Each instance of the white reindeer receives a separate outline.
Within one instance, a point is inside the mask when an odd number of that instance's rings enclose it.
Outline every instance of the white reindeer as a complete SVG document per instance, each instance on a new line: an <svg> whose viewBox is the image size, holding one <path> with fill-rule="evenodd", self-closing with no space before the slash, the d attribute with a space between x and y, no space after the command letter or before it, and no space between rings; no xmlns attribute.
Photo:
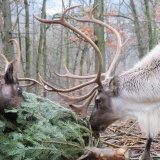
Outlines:
<svg viewBox="0 0 160 160"><path fill-rule="evenodd" d="M101 54L99 50L92 40L79 30L70 24L65 20L65 15L67 11L78 6L74 6L69 8L65 10L60 19L52 20L41 19L34 14L34 17L41 22L51 24L60 24L72 30L77 33L87 41L93 46L96 52L99 62L99 66L97 75L88 76L84 76L72 75L66 67L66 75L62 75L58 74L56 75L63 77L67 77L80 79L87 78L96 78L88 82L72 88L64 90L65 89L58 89L49 84L43 80L40 75L40 79L44 86L46 90L58 92L58 93L69 106L77 113L81 113L84 118L87 113L87 109L90 103L96 92L95 90L98 89L97 93L95 97L95 104L90 118L90 122L93 130L100 132L105 130L108 126L117 120L123 118L127 116L132 116L138 119L138 121L142 129L145 131L148 138L144 152L140 158L140 160L151 160L150 152L150 148L152 140L157 134L160 129L160 45L158 45L140 62L133 68L127 71L120 75L110 78L109 76L114 65L117 60L119 54L122 46L121 39L118 33L115 29L108 25L98 20L94 19L93 14L95 7L92 11L88 19L74 19L80 22L91 22L99 24L112 30L116 34L118 43L116 55L107 73L105 74L101 74L102 68L102 58ZM64 93L70 92L83 87L93 83L99 84L93 88L89 94L79 97L70 97L59 92ZM84 100L84 99L88 99L84 104L80 106L74 105L74 103ZM105 79L102 83L100 77L105 75Z"/></svg>
<svg viewBox="0 0 160 160"><path fill-rule="evenodd" d="M90 121L93 129L99 131L99 132L105 130L110 124L119 119L121 119L127 116L132 117L130 116L137 118L140 126L147 136L148 137L144 153L143 154L140 159L143 160L151 160L150 152L150 148L152 140L157 134L160 130L160 75L159 77L160 69L160 45L158 45L133 68L125 72L118 76L116 76L105 82L103 88L99 89L97 94L95 98L95 105L90 118Z"/></svg>

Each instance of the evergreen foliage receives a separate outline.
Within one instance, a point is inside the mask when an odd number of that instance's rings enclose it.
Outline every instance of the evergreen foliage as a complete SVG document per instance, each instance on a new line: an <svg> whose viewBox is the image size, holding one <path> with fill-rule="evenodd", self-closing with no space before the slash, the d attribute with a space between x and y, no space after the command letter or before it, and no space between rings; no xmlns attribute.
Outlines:
<svg viewBox="0 0 160 160"><path fill-rule="evenodd" d="M0 115L0 160L69 160L73 160L77 158L84 153L85 146L95 146L97 140L93 134L87 119L82 119L69 109L63 107L49 100L42 98L30 93L24 92L25 101L22 104L22 109L15 109L5 110L5 115L9 114L9 116Z"/></svg>

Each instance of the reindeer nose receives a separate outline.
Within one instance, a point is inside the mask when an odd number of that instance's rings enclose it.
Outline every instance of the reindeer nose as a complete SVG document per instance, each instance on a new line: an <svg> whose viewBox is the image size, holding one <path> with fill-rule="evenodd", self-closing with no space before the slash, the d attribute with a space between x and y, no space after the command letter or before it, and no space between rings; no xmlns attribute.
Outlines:
<svg viewBox="0 0 160 160"><path fill-rule="evenodd" d="M92 129L93 131L97 131L96 127L95 127L93 119L90 117L89 121Z"/></svg>
<svg viewBox="0 0 160 160"><path fill-rule="evenodd" d="M92 126L93 122L93 121L91 117L90 117L89 121L92 128L93 124Z"/></svg>

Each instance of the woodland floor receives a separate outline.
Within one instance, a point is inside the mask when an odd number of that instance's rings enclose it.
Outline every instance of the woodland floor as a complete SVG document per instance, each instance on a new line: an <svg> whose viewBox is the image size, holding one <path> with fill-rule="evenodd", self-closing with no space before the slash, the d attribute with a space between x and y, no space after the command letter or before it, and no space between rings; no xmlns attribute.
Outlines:
<svg viewBox="0 0 160 160"><path fill-rule="evenodd" d="M136 120L125 120L121 121L118 121L110 126L111 127L108 127L103 135L101 135L101 138L105 147L117 149L118 148L128 148L130 152L130 156L131 160L138 160L138 159L144 150L146 139L145 133L142 132ZM154 139L152 143L151 152L151 154L154 160L160 160L160 135L159 133Z"/></svg>

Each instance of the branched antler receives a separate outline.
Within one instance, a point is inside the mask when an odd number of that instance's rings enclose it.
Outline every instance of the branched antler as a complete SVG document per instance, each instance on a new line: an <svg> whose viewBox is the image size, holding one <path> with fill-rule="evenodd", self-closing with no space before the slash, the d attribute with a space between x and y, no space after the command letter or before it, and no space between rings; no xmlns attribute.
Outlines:
<svg viewBox="0 0 160 160"><path fill-rule="evenodd" d="M70 29L78 34L88 42L90 43L95 50L98 58L99 64L98 71L97 75L86 76L82 76L74 75L70 73L66 66L65 67L66 73L67 74L63 75L56 73L55 74L61 77L67 77L75 79L87 79L94 78L94 79L87 82L81 84L75 87L68 89L59 89L54 87L48 83L44 81L42 77L39 75L40 80L43 85L44 88L49 91L53 91L58 92L58 93L65 103L69 105L76 113L81 113L84 118L87 114L87 109L91 101L95 94L95 91L98 87L101 88L103 87L103 82L101 82L100 78L101 76L105 76L105 81L108 79L111 72L116 62L121 51L121 47L125 44L122 44L121 39L119 34L114 28L107 24L98 20L94 19L94 15L93 13L97 6L93 8L90 14L89 18L85 19L79 19L71 17L73 19L80 22L90 22L98 24L110 29L111 30L114 32L117 38L117 42L118 42L116 54L112 63L107 73L106 73L101 74L102 70L102 56L98 48L93 41L82 32L81 31L70 24L65 20L65 16L67 12L68 11L72 9L80 6L79 4L78 6L74 6L69 8L64 11L61 18L57 20L50 20L42 19L38 17L34 14L34 17L39 21L43 23L56 24L60 24ZM79 97L71 97L60 93L66 93L77 90L88 85L93 84L93 83L97 83L97 87L96 85L87 95ZM86 99L88 100L84 103L84 104L80 106L75 105L73 104L84 100Z"/></svg>
<svg viewBox="0 0 160 160"><path fill-rule="evenodd" d="M126 42L123 44L122 44L120 35L119 34L114 28L107 24L101 21L95 19L94 16L94 11L98 6L98 5L96 6L92 9L88 18L82 19L78 19L71 16L70 17L75 20L79 22L90 22L98 24L107 28L113 31L115 34L117 38L117 42L118 42L116 53L114 59L111 64L105 76L105 82L107 79L110 75L112 70L115 65L116 61L117 62L119 55L121 51L122 46L126 43Z"/></svg>
<svg viewBox="0 0 160 160"><path fill-rule="evenodd" d="M14 62L16 60L12 60L11 62L8 61L4 54L0 53L0 57L1 55L2 57L3 58L5 63L5 65L4 69L5 67L4 71L6 72L9 65L9 64ZM3 76L2 73L1 76Z"/></svg>
<svg viewBox="0 0 160 160"><path fill-rule="evenodd" d="M31 86L35 84L38 84L42 86L42 84L36 80L31 78L19 78L19 75L18 77L20 67L21 55L19 44L17 40L15 39L11 39L7 42L11 43L9 42L15 42L17 50L17 64L15 73L15 77L17 81L30 81L33 83L23 85L19 85L22 87L26 87ZM1 56L4 58L6 64L5 71L6 69L10 63L14 62L13 61L9 62L8 61L6 57L2 54Z"/></svg>
<svg viewBox="0 0 160 160"><path fill-rule="evenodd" d="M102 68L102 57L99 49L92 40L88 37L82 32L70 24L65 20L65 16L67 12L68 11L72 9L81 6L79 5L71 7L70 7L64 11L61 18L57 20L50 20L42 19L38 17L34 14L34 17L41 22L45 23L54 24L60 24L68 28L77 33L87 40L94 48L97 54L97 55L99 62L98 72L95 79L88 82L84 84L82 84L76 87L66 90L66 92L68 92L73 91L73 90L81 88L85 86L93 83L97 83L98 85L102 87L102 83L100 79ZM53 87L49 86L54 90L52 91L62 92L64 91L65 92L64 90L60 90L58 91L58 89L57 89L52 86Z"/></svg>
<svg viewBox="0 0 160 160"><path fill-rule="evenodd" d="M63 74L59 74L55 72L53 73L60 77L63 77L75 79L89 79L94 78L98 75L94 74L96 75L82 76L81 76L70 73L70 72L67 68L65 63L64 62L64 67L66 71L66 74L62 75ZM105 77L106 73L102 73L101 76Z"/></svg>

